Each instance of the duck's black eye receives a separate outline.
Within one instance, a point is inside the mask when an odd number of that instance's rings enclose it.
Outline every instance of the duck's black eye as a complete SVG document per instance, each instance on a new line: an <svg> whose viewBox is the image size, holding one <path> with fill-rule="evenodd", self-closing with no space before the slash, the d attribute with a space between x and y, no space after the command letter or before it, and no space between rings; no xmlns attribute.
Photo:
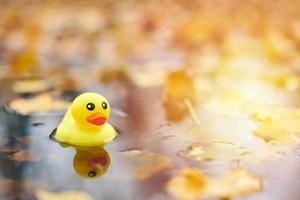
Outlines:
<svg viewBox="0 0 300 200"><path fill-rule="evenodd" d="M92 103L88 103L86 106L87 109L91 111L95 109L95 105Z"/></svg>
<svg viewBox="0 0 300 200"><path fill-rule="evenodd" d="M108 107L106 102L102 102L102 107L103 109L107 109L107 107Z"/></svg>
<svg viewBox="0 0 300 200"><path fill-rule="evenodd" d="M95 177L97 174L97 172L95 171L90 171L88 174L89 177Z"/></svg>

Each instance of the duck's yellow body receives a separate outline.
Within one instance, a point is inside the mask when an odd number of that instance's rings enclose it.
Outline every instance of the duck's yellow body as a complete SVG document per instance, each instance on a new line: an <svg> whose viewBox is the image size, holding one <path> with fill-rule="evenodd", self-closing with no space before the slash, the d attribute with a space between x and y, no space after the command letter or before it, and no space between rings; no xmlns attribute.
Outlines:
<svg viewBox="0 0 300 200"><path fill-rule="evenodd" d="M66 113L62 121L57 128L56 132L53 137L58 141L65 144L81 147L93 147L102 146L114 139L116 135L114 128L110 124L106 123L109 116L110 111L110 107L108 101L102 96L98 94L94 93L84 93L75 99Z"/></svg>

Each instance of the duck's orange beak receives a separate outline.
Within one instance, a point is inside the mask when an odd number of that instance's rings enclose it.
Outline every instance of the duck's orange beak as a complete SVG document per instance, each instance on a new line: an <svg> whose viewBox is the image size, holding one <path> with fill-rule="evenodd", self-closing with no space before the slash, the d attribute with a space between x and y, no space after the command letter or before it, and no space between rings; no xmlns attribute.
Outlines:
<svg viewBox="0 0 300 200"><path fill-rule="evenodd" d="M96 112L98 113L95 113L87 117L86 120L90 123L96 125L103 125L106 121L106 117L102 114L100 112Z"/></svg>
<svg viewBox="0 0 300 200"><path fill-rule="evenodd" d="M94 167L100 165L100 166L104 166L107 165L108 161L107 157L103 156L99 156L99 157L92 158L88 160L88 164L90 167Z"/></svg>

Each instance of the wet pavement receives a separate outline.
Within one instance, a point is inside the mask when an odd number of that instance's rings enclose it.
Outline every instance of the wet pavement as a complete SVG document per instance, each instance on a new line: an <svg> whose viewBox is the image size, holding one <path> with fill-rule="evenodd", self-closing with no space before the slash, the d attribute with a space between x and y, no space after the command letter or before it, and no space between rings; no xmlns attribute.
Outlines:
<svg viewBox="0 0 300 200"><path fill-rule="evenodd" d="M54 113L32 114L23 119L17 114L2 110L0 130L1 135L0 152L0 170L1 174L0 183L0 199L11 200L17 199L26 200L37 199L36 192L42 190L58 192L72 190L84 191L94 199L174 199L166 191L165 186L170 177L179 169L184 166L199 167L207 174L216 175L236 166L243 165L263 177L264 190L260 192L239 199L298 199L300 194L296 188L299 183L300 173L298 169L300 165L296 150L280 159L261 164L245 163L240 164L235 161L196 161L181 153L192 143L176 138L173 134L176 130L176 126L167 122L161 109L161 104L159 100L161 95L161 88L156 87L143 89L128 85L127 91L121 100L111 98L112 106L112 112L110 122L118 132L117 138L103 148L87 150L64 146L48 137L62 119L63 112Z"/></svg>

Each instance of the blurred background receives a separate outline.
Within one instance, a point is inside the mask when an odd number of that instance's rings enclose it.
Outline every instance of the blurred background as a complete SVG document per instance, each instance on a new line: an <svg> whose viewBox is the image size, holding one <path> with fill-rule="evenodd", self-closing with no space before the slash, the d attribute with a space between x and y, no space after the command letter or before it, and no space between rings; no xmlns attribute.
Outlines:
<svg viewBox="0 0 300 200"><path fill-rule="evenodd" d="M297 187L300 176L299 170L300 102L300 0L279 1L257 0L121 0L73 0L0 0L0 103L2 108L0 115L0 199L41 200L129 199L150 200L179 199L248 199L263 200L300 199L300 194ZM118 137L102 151L83 152L75 148L64 148L48 138L62 118L65 111L76 96L85 91L97 92L109 98L112 108L110 123L117 129ZM90 169L85 158L93 159L97 156L110 161L99 168L97 178L86 177Z"/></svg>
<svg viewBox="0 0 300 200"><path fill-rule="evenodd" d="M267 58L280 59L294 66L297 49L299 45L299 19L298 12L300 4L296 1L257 1L253 0L244 2L236 1L164 1L76 1L71 3L63 1L1 1L1 72L8 71L11 76L42 75L57 68L69 70L75 67L91 67L96 70L102 67L121 65L130 66L135 64L140 65L151 62L165 63L169 66L185 65L193 58L203 56L203 52L214 51L224 56L234 51L239 52L243 49L252 47ZM230 49L230 45L239 45L234 49ZM6 69L9 64L10 69Z"/></svg>

